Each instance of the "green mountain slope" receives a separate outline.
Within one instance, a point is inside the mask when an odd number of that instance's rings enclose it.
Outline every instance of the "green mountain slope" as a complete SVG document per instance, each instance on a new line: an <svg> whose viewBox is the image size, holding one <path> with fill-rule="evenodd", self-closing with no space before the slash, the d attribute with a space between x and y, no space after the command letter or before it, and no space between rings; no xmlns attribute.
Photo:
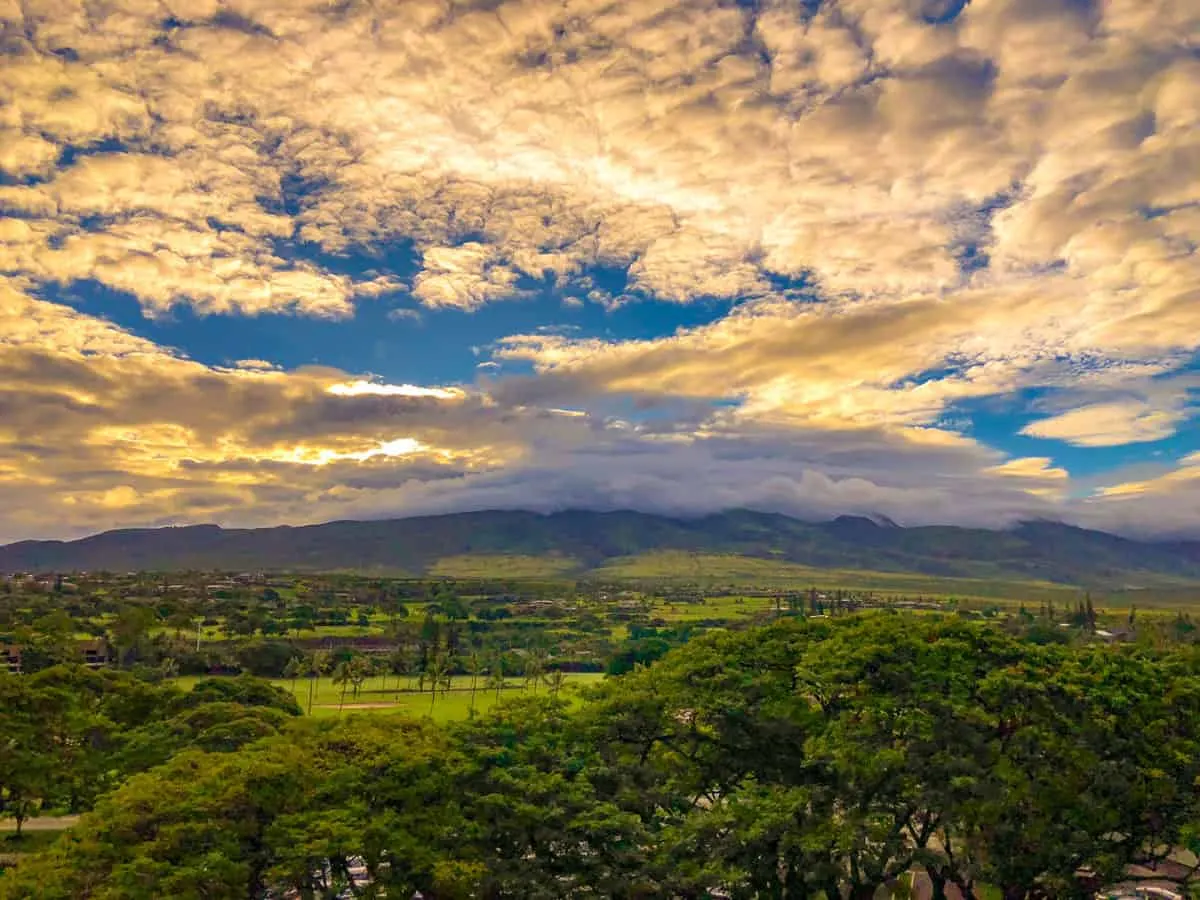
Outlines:
<svg viewBox="0 0 1200 900"><path fill-rule="evenodd" d="M1200 580L1200 542L1151 543L1049 522L1028 522L1006 532L944 526L906 528L854 516L816 523L774 514L737 510L695 519L679 519L627 511L605 513L569 511L547 515L516 511L489 511L392 520L253 529L223 529L213 525L108 532L72 542L28 541L0 547L0 572L28 571L213 569L230 570L345 570L424 573L477 571L471 558L523 557L519 570L534 571L533 558L547 558L549 569L563 576L598 569L614 559L664 551L745 556L818 568L920 573L928 576L1036 580L1114 588L1176 585Z"/></svg>

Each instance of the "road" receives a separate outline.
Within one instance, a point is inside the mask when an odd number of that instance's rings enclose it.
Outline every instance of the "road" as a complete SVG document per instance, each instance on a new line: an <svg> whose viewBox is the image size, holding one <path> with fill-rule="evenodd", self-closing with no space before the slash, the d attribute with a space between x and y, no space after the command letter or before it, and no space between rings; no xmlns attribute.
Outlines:
<svg viewBox="0 0 1200 900"><path fill-rule="evenodd" d="M73 827L78 821L80 817L76 815L71 816L51 817L37 817L26 820L22 830L26 832L33 831L60 831ZM17 822L13 819L0 819L0 832L16 832Z"/></svg>

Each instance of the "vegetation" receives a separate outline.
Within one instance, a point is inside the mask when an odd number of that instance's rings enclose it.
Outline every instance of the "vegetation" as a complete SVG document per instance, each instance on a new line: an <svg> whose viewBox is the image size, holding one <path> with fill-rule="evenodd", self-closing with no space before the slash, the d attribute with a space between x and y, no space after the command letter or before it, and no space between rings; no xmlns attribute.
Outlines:
<svg viewBox="0 0 1200 900"><path fill-rule="evenodd" d="M229 752L263 737L280 733L289 718L300 714L300 708L287 693L252 679L211 679L198 681L187 693L167 684L153 684L122 671L92 671L80 666L57 666L26 676L0 675L0 734L4 734L0 758L0 818L12 817L18 838L26 819L46 809L70 814L89 808L96 798L130 775L159 765L181 750L195 748L213 752Z"/></svg>
<svg viewBox="0 0 1200 900"><path fill-rule="evenodd" d="M125 767L66 838L0 877L0 897L83 898L409 897L416 891L435 898L686 897L868 898L920 875L943 897L952 885L967 897L1082 898L1196 845L1200 767L1200 656L1190 644L1156 650L1107 644L1035 642L1030 631L946 616L878 612L819 619L785 616L766 626L701 635L652 664L600 683L582 706L570 707L550 689L502 704L488 715L441 726L411 717L289 718L256 740L205 746L193 728L162 765ZM58 669L31 677L1 679L6 690L41 690L77 674ZM168 711L208 683L188 693L140 684L133 695L165 696ZM90 675L113 685L114 704L137 684L129 675ZM249 680L237 694L244 700L278 694ZM1187 882L1192 870L1177 863L1168 876ZM154 726L173 735L177 713ZM62 775L43 783L79 783Z"/></svg>
<svg viewBox="0 0 1200 900"><path fill-rule="evenodd" d="M912 590L892 594L853 580L863 574L791 569L798 581L720 586L696 580L429 579L336 573L275 575L196 572L18 576L0 580L0 816L24 832L29 817L85 814L64 838L11 834L0 848L0 897L410 897L746 897L863 898L885 888L900 897L915 878L939 896L1034 898L1091 896L1097 886L1131 877L1131 864L1172 857L1170 877L1184 879L1195 843L1200 637L1190 611L1106 607L1084 591L978 598L926 589L926 576L893 576Z"/></svg>
<svg viewBox="0 0 1200 900"><path fill-rule="evenodd" d="M493 554L464 554L439 558L429 568L429 576L473 579L484 578L530 579L559 577L577 571L580 567L576 560L552 556L537 556Z"/></svg>

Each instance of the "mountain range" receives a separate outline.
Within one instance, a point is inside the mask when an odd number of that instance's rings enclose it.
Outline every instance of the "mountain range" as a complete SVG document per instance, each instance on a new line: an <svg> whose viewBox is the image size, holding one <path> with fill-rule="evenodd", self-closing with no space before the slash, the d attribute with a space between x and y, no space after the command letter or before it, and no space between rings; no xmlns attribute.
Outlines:
<svg viewBox="0 0 1200 900"><path fill-rule="evenodd" d="M522 557L552 559L559 574L582 574L622 558L665 552L733 555L829 569L855 569L949 577L1031 580L1115 587L1200 581L1200 541L1145 542L1053 522L1033 521L1000 531L951 526L901 527L885 519L846 516L814 523L777 514L735 510L699 518L683 519L629 511L604 512L568 511L546 514L518 511L487 511L376 521L340 521L317 525L230 529L212 525L116 530L73 541L24 541L0 547L0 572L169 570L286 571L350 570L420 574L438 571L439 562L451 558Z"/></svg>

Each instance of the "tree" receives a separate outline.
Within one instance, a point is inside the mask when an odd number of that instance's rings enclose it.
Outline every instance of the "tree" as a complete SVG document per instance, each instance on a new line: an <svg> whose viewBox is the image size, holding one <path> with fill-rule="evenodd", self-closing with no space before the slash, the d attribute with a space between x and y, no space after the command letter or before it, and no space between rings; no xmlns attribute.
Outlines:
<svg viewBox="0 0 1200 900"><path fill-rule="evenodd" d="M276 640L257 640L241 643L234 654L240 669L260 677L269 678L287 677L285 671L290 660L296 655L297 651L290 643Z"/></svg>
<svg viewBox="0 0 1200 900"><path fill-rule="evenodd" d="M306 712L311 715L312 711L316 684L324 673L328 671L331 661L331 656L328 651L316 650L307 659L307 673L309 684Z"/></svg>
<svg viewBox="0 0 1200 900"><path fill-rule="evenodd" d="M501 697L501 693L505 686L506 680L503 669L503 659L498 653L492 656L488 666L488 676L486 682L486 687L490 690L494 690L497 704L499 703Z"/></svg>
<svg viewBox="0 0 1200 900"><path fill-rule="evenodd" d="M175 693L174 708L191 708L206 702L223 702L236 703L246 706L259 706L275 708L291 715L300 715L302 711L294 695L287 690L275 686L265 680L246 675L241 675L235 678L223 677L205 678L195 683L191 691Z"/></svg>
<svg viewBox="0 0 1200 900"><path fill-rule="evenodd" d="M398 644L388 656L388 666L396 678L395 695L398 701L401 685L401 678L410 671L412 657L407 647Z"/></svg>
<svg viewBox="0 0 1200 900"><path fill-rule="evenodd" d="M291 689L294 696L296 693L296 683L298 678L305 671L305 664L300 657L293 656L288 661L283 670L283 676L291 680Z"/></svg>
<svg viewBox="0 0 1200 900"><path fill-rule="evenodd" d="M234 753L183 753L155 771L134 777L103 801L72 830L76 840L59 844L0 879L0 897L69 900L81 897L123 897L236 898L269 896L332 897L340 895L410 897L417 891L437 897L477 897L481 878L480 851L458 806L458 790L466 786L462 754L442 731L416 722L377 723L357 720L251 744ZM358 861L372 882L369 888L353 874Z"/></svg>
<svg viewBox="0 0 1200 900"><path fill-rule="evenodd" d="M346 693L349 689L353 681L354 675L352 667L350 662L344 660L336 665L333 671L332 679L333 685L341 685L341 690L339 696L339 704L338 708L339 714L342 712Z"/></svg>
<svg viewBox="0 0 1200 900"><path fill-rule="evenodd" d="M118 651L118 665L126 665L138 659L142 643L151 628L158 620L154 612L150 607L136 605L128 605L119 612L111 630L110 641Z"/></svg>
<svg viewBox="0 0 1200 900"><path fill-rule="evenodd" d="M353 688L353 696L357 700L363 685L370 676L374 670L373 662L365 657L353 657L349 662L349 678Z"/></svg>
<svg viewBox="0 0 1200 900"><path fill-rule="evenodd" d="M47 728L47 713L54 700L26 676L5 676L0 676L0 747L0 813L16 820L16 837L21 835L24 822L35 813L55 776L54 754Z"/></svg>
<svg viewBox="0 0 1200 900"><path fill-rule="evenodd" d="M437 697L438 688L442 687L444 691L449 691L451 680L447 663L443 655L437 655L429 665L424 673L430 684L431 696L430 715L432 716Z"/></svg>
<svg viewBox="0 0 1200 900"><path fill-rule="evenodd" d="M89 807L97 793L112 789L64 842L0 880L0 898L321 896L558 897L562 896L864 899L922 870L937 897L979 898L986 883L1008 900L1080 900L1196 841L1200 799L1200 649L1041 644L986 622L949 617L847 612L831 620L785 616L759 628L713 631L590 691L577 711L556 700L567 677L559 668L543 673L551 697L519 696L486 714L446 726L400 717L289 721L300 709L287 691L248 677L203 680L187 693L124 673L59 667L30 676L0 677L0 803L21 817L43 805ZM438 652L421 674L431 687L430 718L450 682L450 661ZM359 657L338 665L343 707ZM503 663L489 658L486 688L503 691Z"/></svg>
<svg viewBox="0 0 1200 900"><path fill-rule="evenodd" d="M526 688L532 687L534 695L536 695L538 685L546 668L547 652L542 648L538 648L526 655L524 663L524 677Z"/></svg>
<svg viewBox="0 0 1200 900"><path fill-rule="evenodd" d="M471 690L469 710L469 716L473 718L475 714L475 705L476 693L479 677L485 667L482 655L477 650L473 650L467 655L466 666L467 671L471 678Z"/></svg>
<svg viewBox="0 0 1200 900"><path fill-rule="evenodd" d="M193 617L192 613L188 608L180 607L170 613L165 620L166 625L172 628L176 640L182 640L184 629L190 629L193 625Z"/></svg>

